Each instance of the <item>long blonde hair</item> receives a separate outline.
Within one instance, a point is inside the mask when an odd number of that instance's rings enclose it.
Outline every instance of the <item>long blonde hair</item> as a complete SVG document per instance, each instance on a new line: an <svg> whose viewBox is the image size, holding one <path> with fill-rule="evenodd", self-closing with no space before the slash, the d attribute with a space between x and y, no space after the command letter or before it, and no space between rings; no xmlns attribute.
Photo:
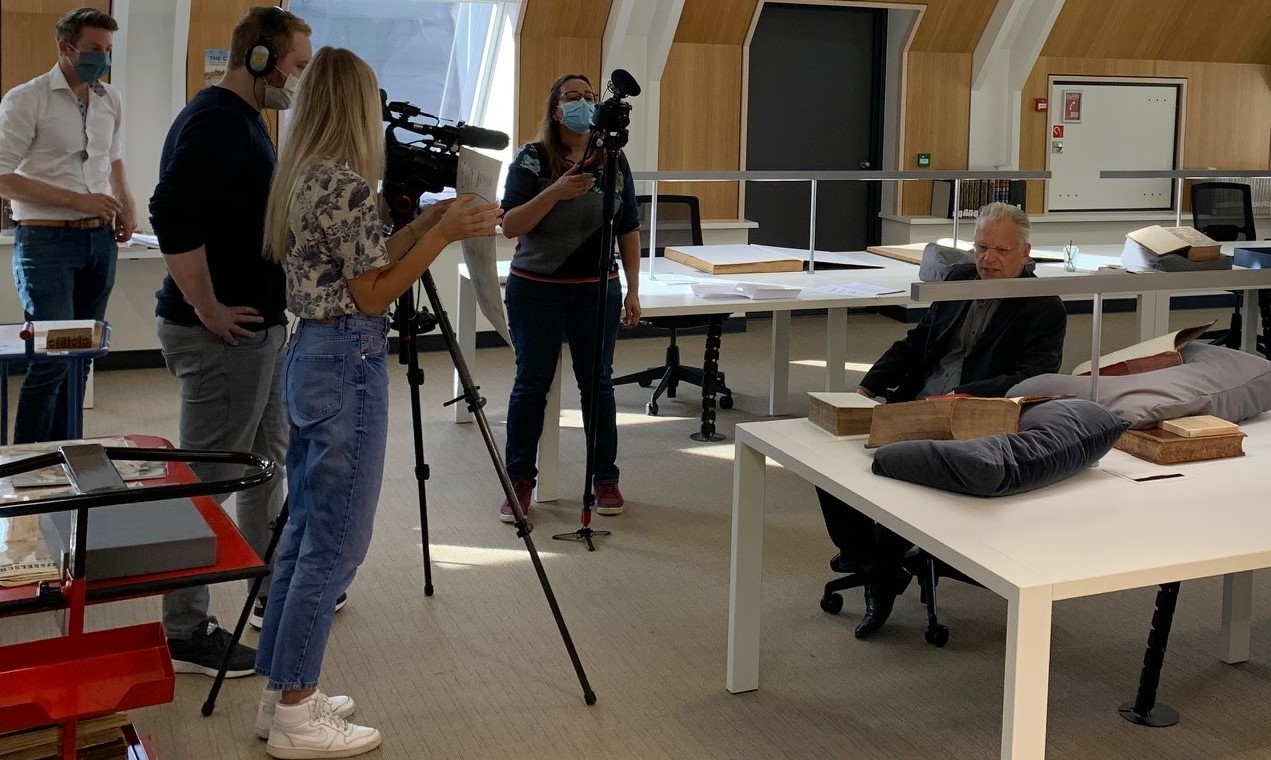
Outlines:
<svg viewBox="0 0 1271 760"><path fill-rule="evenodd" d="M268 198L265 221L265 255L281 263L286 260L288 231L300 182L313 163L324 159L345 162L375 190L383 176L385 151L380 98L376 76L367 63L346 48L323 47L315 55L303 74L291 113L286 141L280 155Z"/></svg>

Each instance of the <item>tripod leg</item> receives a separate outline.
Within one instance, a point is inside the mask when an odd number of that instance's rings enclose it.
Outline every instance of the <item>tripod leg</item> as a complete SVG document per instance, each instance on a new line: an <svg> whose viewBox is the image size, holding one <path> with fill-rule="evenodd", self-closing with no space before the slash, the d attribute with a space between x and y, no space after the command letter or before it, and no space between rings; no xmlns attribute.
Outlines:
<svg viewBox="0 0 1271 760"><path fill-rule="evenodd" d="M399 333L399 361L407 365L407 376L411 400L415 474L416 479L421 531L421 546L425 596L431 596L433 592L429 529L428 525L426 483L430 476L430 469L424 458L420 389L424 381L424 373L419 365L416 320L417 311L413 292L409 289L398 299L397 312L397 326Z"/></svg>
<svg viewBox="0 0 1271 760"><path fill-rule="evenodd" d="M263 575L253 579L250 589L234 629L230 643L223 656L207 698L201 709L201 714L205 717L211 716L215 708L215 703L225 678L231 652L240 641L252 608L259 596L264 577ZM271 524L271 534L265 555L262 559L267 568L271 563L289 515L287 501L285 499L280 511Z"/></svg>
<svg viewBox="0 0 1271 760"><path fill-rule="evenodd" d="M499 452L499 447L483 409L485 401L480 395L458 343L448 317L443 308L430 271L425 273L422 279L424 288L439 325L453 364L459 376L464 392L462 396L474 418L505 494L512 508L518 537L523 540L583 692L585 704L595 705L596 696L590 685L585 671L531 536L532 527L521 510L518 498ZM597 530L596 535L607 534Z"/></svg>

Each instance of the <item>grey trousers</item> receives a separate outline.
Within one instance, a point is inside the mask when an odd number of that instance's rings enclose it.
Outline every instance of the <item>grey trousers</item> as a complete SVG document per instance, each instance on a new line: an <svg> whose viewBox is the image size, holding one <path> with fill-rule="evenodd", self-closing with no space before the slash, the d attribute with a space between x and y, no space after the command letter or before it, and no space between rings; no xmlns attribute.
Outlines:
<svg viewBox="0 0 1271 760"><path fill-rule="evenodd" d="M286 344L286 326L276 326L239 340L237 346L227 346L201 326L191 327L159 319L157 331L167 369L180 381L180 448L247 451L268 457L279 467L276 476L266 484L235 494L236 522L241 533L259 556L264 554L270 538L270 523L283 504L288 430L279 393L279 383ZM168 638L186 639L209 620L209 593L206 585L174 591L163 598L163 624ZM242 470L237 466L202 465L193 467L201 480L235 478ZM215 497L223 504L226 495ZM268 590L269 578L261 587Z"/></svg>

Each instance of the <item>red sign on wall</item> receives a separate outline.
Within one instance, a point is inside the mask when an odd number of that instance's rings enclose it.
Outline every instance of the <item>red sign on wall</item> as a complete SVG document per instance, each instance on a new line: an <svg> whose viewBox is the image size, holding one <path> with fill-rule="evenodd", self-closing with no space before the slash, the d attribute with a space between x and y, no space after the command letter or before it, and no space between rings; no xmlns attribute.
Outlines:
<svg viewBox="0 0 1271 760"><path fill-rule="evenodd" d="M1034 98L1034 108L1036 112L1043 112L1047 111L1048 107L1048 102L1046 98Z"/></svg>
<svg viewBox="0 0 1271 760"><path fill-rule="evenodd" d="M1052 139L1063 139L1065 130L1064 125L1060 124L1052 125Z"/></svg>
<svg viewBox="0 0 1271 760"><path fill-rule="evenodd" d="M1063 121L1066 123L1080 123L1082 114L1082 91L1063 91Z"/></svg>

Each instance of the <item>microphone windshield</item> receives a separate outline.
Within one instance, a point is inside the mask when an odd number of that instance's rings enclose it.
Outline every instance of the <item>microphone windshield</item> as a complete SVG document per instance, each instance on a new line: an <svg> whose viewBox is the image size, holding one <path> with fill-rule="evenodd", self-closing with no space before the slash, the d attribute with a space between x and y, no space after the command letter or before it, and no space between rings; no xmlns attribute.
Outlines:
<svg viewBox="0 0 1271 760"><path fill-rule="evenodd" d="M632 75L624 69L619 68L612 72L610 83L618 97L637 96L641 94L641 87Z"/></svg>

